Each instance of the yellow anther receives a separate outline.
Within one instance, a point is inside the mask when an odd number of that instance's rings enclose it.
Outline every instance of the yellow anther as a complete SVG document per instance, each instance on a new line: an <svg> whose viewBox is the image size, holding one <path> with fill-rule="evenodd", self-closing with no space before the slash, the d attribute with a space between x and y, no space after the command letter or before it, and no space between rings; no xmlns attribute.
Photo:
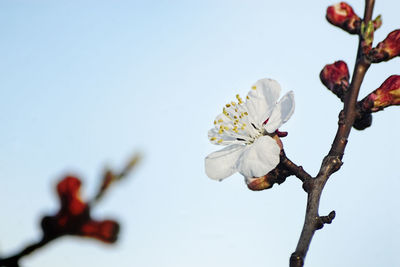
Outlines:
<svg viewBox="0 0 400 267"><path fill-rule="evenodd" d="M229 130L229 127L225 126L222 128L225 130Z"/></svg>
<svg viewBox="0 0 400 267"><path fill-rule="evenodd" d="M246 112L243 113L247 116L249 114Z"/></svg>
<svg viewBox="0 0 400 267"><path fill-rule="evenodd" d="M228 109L231 105L230 104L226 104L226 106Z"/></svg>
<svg viewBox="0 0 400 267"><path fill-rule="evenodd" d="M235 109L235 112L238 112L238 109Z"/></svg>
<svg viewBox="0 0 400 267"><path fill-rule="evenodd" d="M214 125L218 124L217 123L216 119L215 121L214 119Z"/></svg>
<svg viewBox="0 0 400 267"><path fill-rule="evenodd" d="M232 107L233 106L236 106L236 103L235 102L231 102Z"/></svg>
<svg viewBox="0 0 400 267"><path fill-rule="evenodd" d="M218 142L218 143L222 143L223 141L223 139L219 139Z"/></svg>
<svg viewBox="0 0 400 267"><path fill-rule="evenodd" d="M219 118L218 123L222 123L223 121L224 120L220 119Z"/></svg>
<svg viewBox="0 0 400 267"><path fill-rule="evenodd" d="M242 104L243 102L243 101L239 94L237 94L236 97L238 101L239 104Z"/></svg>
<svg viewBox="0 0 400 267"><path fill-rule="evenodd" d="M254 90L258 89L255 87L257 86L255 86L250 87Z"/></svg>
<svg viewBox="0 0 400 267"><path fill-rule="evenodd" d="M238 119L239 118L235 115L234 114L234 119Z"/></svg>
<svg viewBox="0 0 400 267"><path fill-rule="evenodd" d="M223 129L219 129L218 134L222 134L224 131Z"/></svg>
<svg viewBox="0 0 400 267"><path fill-rule="evenodd" d="M246 96L246 99L250 99L249 96Z"/></svg>
<svg viewBox="0 0 400 267"><path fill-rule="evenodd" d="M215 141L216 139L216 137L211 137L210 139L211 141Z"/></svg>
<svg viewBox="0 0 400 267"><path fill-rule="evenodd" d="M229 117L229 113L227 112L225 108L223 108L223 114L228 117Z"/></svg>

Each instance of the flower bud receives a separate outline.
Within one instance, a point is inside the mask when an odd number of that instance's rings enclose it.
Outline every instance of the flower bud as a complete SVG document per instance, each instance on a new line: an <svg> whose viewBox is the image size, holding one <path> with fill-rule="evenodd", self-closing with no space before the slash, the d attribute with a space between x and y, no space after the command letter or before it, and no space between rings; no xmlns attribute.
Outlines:
<svg viewBox="0 0 400 267"><path fill-rule="evenodd" d="M267 174L263 176L259 177L252 177L254 178L245 177L245 180L247 185L250 190L255 191L259 191L270 188L276 183L280 184L284 182L288 176L292 175L292 173L288 170L280 163L279 163L276 168L271 171Z"/></svg>
<svg viewBox="0 0 400 267"><path fill-rule="evenodd" d="M373 63L378 63L383 61L387 61L395 57L400 55L400 29L393 31L382 41L383 42L378 43L377 47L371 50L368 56Z"/></svg>
<svg viewBox="0 0 400 267"><path fill-rule="evenodd" d="M354 121L353 126L355 129L359 130L363 130L371 126L372 124L372 117L371 113L364 113L358 118Z"/></svg>
<svg viewBox="0 0 400 267"><path fill-rule="evenodd" d="M384 81L384 83L377 89L371 93L361 101L362 109L366 111L376 112L385 108L392 105L400 105L400 75L392 75Z"/></svg>
<svg viewBox="0 0 400 267"><path fill-rule="evenodd" d="M344 2L341 2L327 8L327 10L326 17L329 22L334 25L341 28L351 34L355 34L358 33L361 21L361 20L353 10L351 6Z"/></svg>
<svg viewBox="0 0 400 267"><path fill-rule="evenodd" d="M349 73L347 65L344 61L336 61L335 63L326 65L320 73L320 78L322 83L331 91L341 99L343 98L344 92L348 89L349 83Z"/></svg>

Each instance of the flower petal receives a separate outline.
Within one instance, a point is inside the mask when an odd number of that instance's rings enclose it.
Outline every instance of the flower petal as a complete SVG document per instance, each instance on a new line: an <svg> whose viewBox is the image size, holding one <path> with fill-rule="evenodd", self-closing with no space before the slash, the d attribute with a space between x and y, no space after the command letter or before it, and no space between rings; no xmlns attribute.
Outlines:
<svg viewBox="0 0 400 267"><path fill-rule="evenodd" d="M249 111L250 116L253 118L254 122L261 126L264 121L269 117L279 97L280 92L281 88L278 82L274 80L270 79L261 79L256 82L253 86L251 90L246 98L246 106Z"/></svg>
<svg viewBox="0 0 400 267"><path fill-rule="evenodd" d="M272 113L267 123L264 127L265 129L268 133L272 133L276 131L282 124L289 120L289 119L293 113L295 108L294 95L292 91L291 91L281 98L281 99L276 105L272 112Z"/></svg>
<svg viewBox="0 0 400 267"><path fill-rule="evenodd" d="M240 157L237 162L237 169L240 173L246 177L260 177L266 174L273 169L278 165L280 160L279 157L280 152L280 148L274 139L269 136L261 136L251 145L247 146L245 150L241 153Z"/></svg>
<svg viewBox="0 0 400 267"><path fill-rule="evenodd" d="M221 150L212 153L208 155L205 159L205 169L207 176L213 179L217 180L221 180L233 174L237 171L236 166L237 159L238 159L245 148L244 145L233 144L228 146Z"/></svg>

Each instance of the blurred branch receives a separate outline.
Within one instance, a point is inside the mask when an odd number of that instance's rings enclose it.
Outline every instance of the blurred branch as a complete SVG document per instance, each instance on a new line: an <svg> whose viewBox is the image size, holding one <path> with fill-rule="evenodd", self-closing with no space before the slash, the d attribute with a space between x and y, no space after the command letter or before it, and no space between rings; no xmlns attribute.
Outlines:
<svg viewBox="0 0 400 267"><path fill-rule="evenodd" d="M19 267L19 261L21 258L30 254L36 250L46 245L51 241L55 239L53 237L52 239L46 238L42 238L39 242L29 245L21 251L18 253L12 256L5 258L0 258L0 266L9 267Z"/></svg>
<svg viewBox="0 0 400 267"><path fill-rule="evenodd" d="M42 239L36 243L31 244L27 246L19 252L14 255L4 258L0 258L0 266L9 267L19 267L19 261L22 257L26 256L47 245L52 241L60 237L67 235L71 235L83 237L90 237L109 244L116 242L119 231L119 223L113 220L102 220L100 221L92 219L90 212L92 203L82 201L80 195L81 182L79 178L72 176L67 176L58 183L56 188L60 203L60 210L54 215L42 217L41 223L42 231ZM128 162L124 168L120 173L115 174L108 169L103 177L101 186L94 200L97 201L102 197L112 183L127 177L133 168L139 161L141 157L139 154L135 154Z"/></svg>
<svg viewBox="0 0 400 267"><path fill-rule="evenodd" d="M113 182L119 181L127 177L134 168L142 158L141 154L137 153L128 161L128 162L121 172L119 173L115 173L111 170L110 169L106 169L104 174L103 177L102 182L97 193L94 198L91 202L90 204L93 205L99 201L110 187Z"/></svg>

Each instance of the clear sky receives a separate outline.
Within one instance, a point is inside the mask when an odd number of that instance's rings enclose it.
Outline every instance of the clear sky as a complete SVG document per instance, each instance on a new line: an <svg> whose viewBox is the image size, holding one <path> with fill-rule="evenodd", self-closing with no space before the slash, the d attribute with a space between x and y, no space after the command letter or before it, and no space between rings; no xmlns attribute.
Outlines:
<svg viewBox="0 0 400 267"><path fill-rule="evenodd" d="M294 251L303 224L306 198L299 181L292 177L283 184L262 192L249 192L239 173L219 183L211 180L204 174L204 156L219 148L208 143L207 132L224 104L234 99L236 93L244 95L256 80L267 77L279 80L285 92L294 90L297 111L282 129L290 133L283 141L287 155L313 175L317 173L323 156L327 154L336 131L340 102L319 82L319 73L324 65L342 58L353 68L358 39L330 25L325 20L325 7L334 3L326 0L309 2L302 1L240 0L166 1L56 1L2 0L0 4L0 152L0 253L9 254L40 237L38 222L41 215L55 212L58 204L53 187L66 173L78 174L84 181L83 196L92 196L97 186L97 181L105 165L120 169L134 152L142 151L145 159L130 179L115 187L93 213L97 218L114 217L122 222L120 241L113 247L90 240L64 238L25 259L23 267L69 266L212 267L287 266L290 254ZM399 266L400 235L398 151L399 109L392 107L375 115L372 127L362 132L352 131L341 170L332 176L323 193L320 210L323 216L335 209L337 214L336 220L315 235L306 262L307 267L365 266ZM360 98L378 87L389 75L399 74L400 58L387 63L371 66L361 90ZM383 14L383 27L375 34L378 41L400 25L398 13L400 2L396 0L377 0L375 14ZM362 16L364 1L351 1L355 11Z"/></svg>

